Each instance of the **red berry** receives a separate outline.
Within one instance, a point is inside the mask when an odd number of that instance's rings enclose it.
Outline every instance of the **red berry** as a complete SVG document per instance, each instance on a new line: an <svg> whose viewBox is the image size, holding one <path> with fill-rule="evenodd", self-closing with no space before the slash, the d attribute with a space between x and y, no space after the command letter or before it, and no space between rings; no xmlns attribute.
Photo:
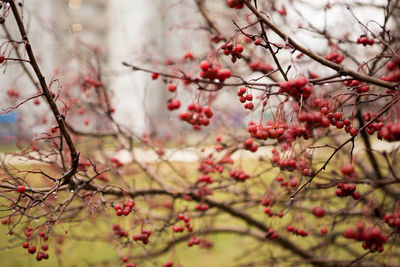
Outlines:
<svg viewBox="0 0 400 267"><path fill-rule="evenodd" d="M31 245L31 246L28 247L28 251L30 254L34 254L36 251L36 247Z"/></svg>
<svg viewBox="0 0 400 267"><path fill-rule="evenodd" d="M18 186L17 189L17 191L21 194L25 192L25 187L23 186Z"/></svg>
<svg viewBox="0 0 400 267"><path fill-rule="evenodd" d="M168 90L171 92L175 92L177 88L177 86L173 84L169 84L168 86Z"/></svg>
<svg viewBox="0 0 400 267"><path fill-rule="evenodd" d="M325 210L321 207L314 207L312 210L313 214L317 217L321 218L324 217L325 213Z"/></svg>
<svg viewBox="0 0 400 267"><path fill-rule="evenodd" d="M25 249L29 247L29 243L26 241L22 243L22 247Z"/></svg>
<svg viewBox="0 0 400 267"><path fill-rule="evenodd" d="M328 229L326 227L322 227L320 230L320 233L324 235L326 235L328 233Z"/></svg>
<svg viewBox="0 0 400 267"><path fill-rule="evenodd" d="M158 79L159 75L159 73L152 73L152 79L154 80Z"/></svg>
<svg viewBox="0 0 400 267"><path fill-rule="evenodd" d="M207 71L209 69L210 65L211 64L207 61L203 61L200 63L200 67L203 71Z"/></svg>

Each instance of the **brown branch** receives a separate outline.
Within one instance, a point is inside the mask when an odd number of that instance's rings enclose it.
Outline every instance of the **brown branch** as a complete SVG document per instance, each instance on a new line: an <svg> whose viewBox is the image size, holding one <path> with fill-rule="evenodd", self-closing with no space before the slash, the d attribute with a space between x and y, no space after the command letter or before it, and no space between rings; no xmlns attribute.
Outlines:
<svg viewBox="0 0 400 267"><path fill-rule="evenodd" d="M20 33L22 38L25 43L25 48L31 65L33 69L40 84L43 93L58 124L59 129L67 144L70 151L71 163L70 170L63 175L63 184L68 184L73 175L75 174L78 166L79 158L79 154L77 151L70 135L65 124L64 117L59 111L58 108L48 87L44 77L37 62L26 32L24 25L19 13L17 6L13 0L6 0L10 5L13 14L15 19Z"/></svg>
<svg viewBox="0 0 400 267"><path fill-rule="evenodd" d="M330 61L308 49L299 44L290 37L283 32L279 27L274 24L246 0L243 0L245 4L257 17L260 21L266 25L273 31L289 44L301 52L323 65L335 70L341 74L350 76L357 80L377 85L389 89L396 90L398 85L381 80L377 78L366 75L361 74L357 72L353 71L342 65Z"/></svg>

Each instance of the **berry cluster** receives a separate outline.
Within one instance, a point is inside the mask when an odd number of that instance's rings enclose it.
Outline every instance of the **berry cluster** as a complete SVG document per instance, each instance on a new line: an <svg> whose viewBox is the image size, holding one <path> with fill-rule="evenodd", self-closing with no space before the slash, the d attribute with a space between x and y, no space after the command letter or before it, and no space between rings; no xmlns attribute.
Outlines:
<svg viewBox="0 0 400 267"><path fill-rule="evenodd" d="M26 241L22 243L22 246L23 248L28 250L28 253L33 254L35 254L37 250L37 248L29 243L28 241L31 237L32 236L33 228L28 227L24 232L27 239ZM42 244L41 247L42 251L38 251L36 258L37 261L41 261L43 259L47 259L49 258L49 254L44 251L47 251L48 249L48 245L46 244ZM44 241L47 241L49 238L44 231L40 231L39 233L39 237Z"/></svg>
<svg viewBox="0 0 400 267"><path fill-rule="evenodd" d="M309 233L307 233L309 232L303 229L298 229L292 226L288 226L287 229L290 232L296 235L306 237L304 236L308 236Z"/></svg>
<svg viewBox="0 0 400 267"><path fill-rule="evenodd" d="M230 70L226 69L222 70L220 69L216 66L205 60L200 63L200 66L201 70L200 75L201 77L213 81L213 80L218 79L221 83L225 81L226 79L230 78L232 74Z"/></svg>
<svg viewBox="0 0 400 267"><path fill-rule="evenodd" d="M243 148L246 150L248 150L254 153L255 152L259 149L258 148L257 144L255 144L253 143L253 139L251 138L246 139L243 143Z"/></svg>
<svg viewBox="0 0 400 267"><path fill-rule="evenodd" d="M354 80L346 80L345 82L344 80L344 85L348 87L353 88L357 90L357 93L365 93L369 91L370 87L365 83L361 83L360 81Z"/></svg>
<svg viewBox="0 0 400 267"><path fill-rule="evenodd" d="M172 110L179 109L181 105L181 104L180 100L173 98L174 99L169 99L167 102L167 109L170 111L174 111Z"/></svg>
<svg viewBox="0 0 400 267"><path fill-rule="evenodd" d="M196 196L199 198L203 198L209 195L212 195L213 193L210 189L204 186L203 186L201 187L200 187L196 193ZM196 205L196 209L199 210L200 210L204 209L206 204L204 204L203 207L199 207L202 205ZM198 208L200 209L197 209Z"/></svg>
<svg viewBox="0 0 400 267"><path fill-rule="evenodd" d="M264 210L264 213L268 215L269 217L273 217L274 215L274 213L270 207L266 207Z"/></svg>
<svg viewBox="0 0 400 267"><path fill-rule="evenodd" d="M268 207L272 207L274 205L274 201L271 199L267 197L263 197L261 200L261 205Z"/></svg>
<svg viewBox="0 0 400 267"><path fill-rule="evenodd" d="M270 240L274 240L278 238L279 236L279 234L275 232L271 227L265 235L265 238Z"/></svg>
<svg viewBox="0 0 400 267"><path fill-rule="evenodd" d="M42 259L46 259L46 261L49 257L49 254L43 251L38 251L37 256L36 254L36 259L37 261L41 261ZM42 245L42 250L43 248L43 246L47 246L48 245ZM46 248L47 251L47 247Z"/></svg>
<svg viewBox="0 0 400 267"><path fill-rule="evenodd" d="M190 224L190 217L183 215L185 214L179 213L177 217L177 220L180 220L184 222L185 224L185 226L189 233L193 231L193 227ZM173 229L174 232L182 232L184 231L184 227L174 226Z"/></svg>
<svg viewBox="0 0 400 267"><path fill-rule="evenodd" d="M344 60L344 56L336 52L331 52L327 54L326 54L325 58L328 60L333 62L339 64Z"/></svg>
<svg viewBox="0 0 400 267"><path fill-rule="evenodd" d="M149 243L149 237L151 236L152 232L151 230L147 230L143 229L141 232L141 234L137 234L133 235L132 239L135 241L142 241L142 243L146 245L147 244Z"/></svg>
<svg viewBox="0 0 400 267"><path fill-rule="evenodd" d="M299 182L297 178L293 177L292 178L288 180L284 180L282 176L279 176L274 179L278 182L279 182L281 187L286 187L290 186L290 187L294 188L298 186Z"/></svg>
<svg viewBox="0 0 400 267"><path fill-rule="evenodd" d="M111 158L110 159L111 163L114 165L115 165L116 168L119 168L123 166L124 165L118 158L114 157L113 157ZM90 165L90 162L89 163Z"/></svg>
<svg viewBox="0 0 400 267"><path fill-rule="evenodd" d="M369 135L372 135L377 131L381 130L385 125L382 118L378 118L373 122L371 123L367 126L366 131ZM369 111L369 112L363 114L362 116L365 122L368 122L375 117L375 114L373 112ZM378 137L382 138L380 137L378 133Z"/></svg>
<svg viewBox="0 0 400 267"><path fill-rule="evenodd" d="M300 127L296 127L296 131L292 130L294 135L297 136L305 136L307 140L310 137L309 132L307 129L312 129L318 127L324 127L324 128L328 127L331 123L331 121L324 115L320 112L303 112L305 111L298 113L298 121L301 122L305 123L305 128Z"/></svg>
<svg viewBox="0 0 400 267"><path fill-rule="evenodd" d="M209 209L209 206L206 204L196 204L195 209L195 210L200 211L205 211Z"/></svg>
<svg viewBox="0 0 400 267"><path fill-rule="evenodd" d="M301 160L298 161L296 158L286 159L280 159L279 153L275 152L273 155L272 162L273 160L273 165L278 165L279 167L282 171L286 170L290 172L291 172L297 169L304 176L311 176L311 172L310 165L307 161ZM293 187L297 187L297 181L295 185L290 185ZM280 184L283 186L287 186L287 184ZM278 176L276 180L280 182L283 180L279 181ZM290 183L292 184L293 183L294 184L294 182Z"/></svg>
<svg viewBox="0 0 400 267"><path fill-rule="evenodd" d="M208 184L212 184L214 181L211 177L211 176L207 174L208 175L203 175L198 178L198 182L204 182Z"/></svg>
<svg viewBox="0 0 400 267"><path fill-rule="evenodd" d="M343 113L338 111L334 113L333 112L329 112L329 110L326 106L322 106L324 107L321 107L321 113L325 115L329 120L331 125L335 126L336 128L340 129L344 128L347 133L350 133L351 136L355 136L358 134L358 130L352 126L350 119L346 118L343 119Z"/></svg>
<svg viewBox="0 0 400 267"><path fill-rule="evenodd" d="M350 239L354 239L358 241L364 241L362 245L363 248L372 252L376 251L381 252L385 249L383 245L387 242L387 236L383 233L381 233L379 229L375 226L371 226L365 229L364 223L360 221L357 225L356 229L348 228L344 231L344 237Z"/></svg>
<svg viewBox="0 0 400 267"><path fill-rule="evenodd" d="M219 164L214 164L214 160L212 159L213 155L214 154L210 153L207 158L202 159L199 163L197 170L203 174L206 175L210 173L213 173L217 172L222 173L224 169L224 166Z"/></svg>
<svg viewBox="0 0 400 267"><path fill-rule="evenodd" d="M227 3L227 5L231 8L240 9L244 7L244 2L241 0L228 0ZM251 2L251 0L248 1Z"/></svg>
<svg viewBox="0 0 400 267"><path fill-rule="evenodd" d="M268 138L275 139L279 139L284 133L286 128L287 129L288 128L287 124L278 122L266 121L266 125L264 126L260 124L257 124L252 121L249 122L248 131L253 139L254 138L261 140L267 140Z"/></svg>
<svg viewBox="0 0 400 267"><path fill-rule="evenodd" d="M399 228L400 226L400 213L396 213L392 214L390 213L386 213L384 217L384 220L389 226Z"/></svg>
<svg viewBox="0 0 400 267"><path fill-rule="evenodd" d="M20 95L19 91L13 88L9 90L8 89L7 93L9 97L11 97L18 98Z"/></svg>
<svg viewBox="0 0 400 267"><path fill-rule="evenodd" d="M245 96L244 95L247 91L248 90L244 87L242 87L238 90L237 95L238 97L239 95L239 101L242 103L245 103L245 106L244 104L245 109L253 110L252 109L254 108L254 104L252 103L253 97L253 95L249 93ZM247 103L244 102L249 101L248 103Z"/></svg>
<svg viewBox="0 0 400 267"><path fill-rule="evenodd" d="M286 93L295 98L297 98L301 96L305 99L309 98L312 92L312 87L308 85L308 81L305 77L301 77L296 80L292 80L279 83L279 93Z"/></svg>
<svg viewBox="0 0 400 267"><path fill-rule="evenodd" d="M128 237L128 232L126 232L119 226L121 225L115 224L114 224L112 228L114 232L115 235L120 237L120 238L124 237Z"/></svg>
<svg viewBox="0 0 400 267"><path fill-rule="evenodd" d="M192 236L189 240L187 244L190 248L191 247L194 245L199 245L201 243L201 239L194 236Z"/></svg>
<svg viewBox="0 0 400 267"><path fill-rule="evenodd" d="M388 123L381 128L378 133L378 137L382 138L389 142L398 141L400 140L400 121L398 121L394 123Z"/></svg>
<svg viewBox="0 0 400 267"><path fill-rule="evenodd" d="M359 192L356 192L356 185L354 184L347 184L339 183L337 186L336 195L339 197L343 197L352 196L353 199L357 200L361 197Z"/></svg>
<svg viewBox="0 0 400 267"><path fill-rule="evenodd" d="M126 216L130 214L135 205L135 202L132 200L128 200L130 201L124 202L123 201L122 206L118 204L115 205L114 208L116 211L117 216Z"/></svg>
<svg viewBox="0 0 400 267"><path fill-rule="evenodd" d="M372 45L374 44L374 39L370 38L366 37L368 36L362 35L361 36L357 38L357 44L362 44L363 46Z"/></svg>
<svg viewBox="0 0 400 267"><path fill-rule="evenodd" d="M223 49L223 53L228 56L229 55L231 55L231 60L234 64L236 61L236 60L242 58L242 53L244 49L242 45L239 44L235 46L231 43L225 43L221 45L221 49Z"/></svg>
<svg viewBox="0 0 400 267"><path fill-rule="evenodd" d="M342 165L341 172L342 174L350 178L351 179L356 179L358 178L358 174L355 171L355 169L353 165L351 164L347 164L343 166Z"/></svg>
<svg viewBox="0 0 400 267"><path fill-rule="evenodd" d="M274 68L270 65L266 63L256 62L251 62L247 65L249 66L251 70L256 71L262 72L262 73L266 74L274 70Z"/></svg>
<svg viewBox="0 0 400 267"><path fill-rule="evenodd" d="M97 88L101 88L103 86L101 82L102 81L96 81L91 78L87 76L84 79L83 83L82 84L82 90L85 91L90 88L93 87Z"/></svg>
<svg viewBox="0 0 400 267"><path fill-rule="evenodd" d="M237 170L233 170L229 172L230 177L234 178L235 180L244 182L246 180L250 177L250 175L245 173L243 170L235 171Z"/></svg>
<svg viewBox="0 0 400 267"><path fill-rule="evenodd" d="M179 119L188 123L192 125L195 130L200 130L202 125L203 126L208 126L210 122L210 120L213 116L214 114L210 107L206 106L207 107L203 107L199 104L196 104L192 103L188 105L187 110L183 112L179 115Z"/></svg>

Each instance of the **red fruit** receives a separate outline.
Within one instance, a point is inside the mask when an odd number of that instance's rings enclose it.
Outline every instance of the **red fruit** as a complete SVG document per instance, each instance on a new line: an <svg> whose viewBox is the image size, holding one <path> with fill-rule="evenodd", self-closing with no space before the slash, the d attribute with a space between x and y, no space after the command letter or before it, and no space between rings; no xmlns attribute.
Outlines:
<svg viewBox="0 0 400 267"><path fill-rule="evenodd" d="M242 45L240 45L240 44L236 46L235 50L237 53L241 53L243 50L244 49Z"/></svg>
<svg viewBox="0 0 400 267"><path fill-rule="evenodd" d="M129 200L127 206L132 209L135 205L135 202L133 200Z"/></svg>
<svg viewBox="0 0 400 267"><path fill-rule="evenodd" d="M177 88L177 86L173 84L169 84L168 86L168 90L171 92L175 92Z"/></svg>
<svg viewBox="0 0 400 267"><path fill-rule="evenodd" d="M47 251L48 249L48 245L47 244L43 244L41 247L43 251Z"/></svg>
<svg viewBox="0 0 400 267"><path fill-rule="evenodd" d="M122 211L123 215L127 216L128 214L129 216L130 210L131 212L130 208L126 207L128 208L124 208Z"/></svg>
<svg viewBox="0 0 400 267"><path fill-rule="evenodd" d="M352 198L355 200L359 200L361 197L360 193L358 192L353 192L352 194Z"/></svg>
<svg viewBox="0 0 400 267"><path fill-rule="evenodd" d="M356 233L353 229L349 228L347 228L344 232L344 237L350 239L355 238L357 234Z"/></svg>
<svg viewBox="0 0 400 267"><path fill-rule="evenodd" d="M31 245L31 246L28 247L28 251L30 254L34 254L36 251L36 247Z"/></svg>
<svg viewBox="0 0 400 267"><path fill-rule="evenodd" d="M314 207L312 210L313 214L317 217L321 218L324 217L325 213L325 210L321 207Z"/></svg>
<svg viewBox="0 0 400 267"><path fill-rule="evenodd" d="M5 59L4 55L1 55L0 58L0 64L4 62L5 60Z"/></svg>
<svg viewBox="0 0 400 267"><path fill-rule="evenodd" d="M349 132L351 136L356 136L358 134L358 130L354 128L351 128Z"/></svg>
<svg viewBox="0 0 400 267"><path fill-rule="evenodd" d="M207 71L209 69L210 65L211 64L207 61L203 61L200 63L200 67L203 71Z"/></svg>
<svg viewBox="0 0 400 267"><path fill-rule="evenodd" d="M246 109L253 110L254 106L254 104L250 102L251 103L246 103L244 106Z"/></svg>
<svg viewBox="0 0 400 267"><path fill-rule="evenodd" d="M328 233L328 229L326 227L322 227L320 230L320 233L324 235L326 235Z"/></svg>
<svg viewBox="0 0 400 267"><path fill-rule="evenodd" d="M298 87L302 87L306 85L307 83L307 79L305 77L301 77L295 81L295 86Z"/></svg>
<svg viewBox="0 0 400 267"><path fill-rule="evenodd" d="M226 69L219 73L219 76L220 80L224 80L230 78L232 74L230 70Z"/></svg>
<svg viewBox="0 0 400 267"><path fill-rule="evenodd" d="M21 194L25 192L25 187L23 186L18 186L17 189L17 191Z"/></svg>
<svg viewBox="0 0 400 267"><path fill-rule="evenodd" d="M158 79L159 75L159 73L152 73L152 79L154 80Z"/></svg>
<svg viewBox="0 0 400 267"><path fill-rule="evenodd" d="M237 95L240 96L241 96L246 93L247 89L244 87L242 87L238 90Z"/></svg>
<svg viewBox="0 0 400 267"><path fill-rule="evenodd" d="M22 243L22 247L25 249L29 247L29 243L26 241Z"/></svg>
<svg viewBox="0 0 400 267"><path fill-rule="evenodd" d="M208 118L212 118L213 116L213 112L210 107L207 107L207 106L203 108L203 112L206 116Z"/></svg>
<svg viewBox="0 0 400 267"><path fill-rule="evenodd" d="M247 102L248 101L252 101L253 99L253 95L251 94L247 94L246 97Z"/></svg>
<svg viewBox="0 0 400 267"><path fill-rule="evenodd" d="M128 260L128 257L123 257L122 261L125 263L128 262L129 258Z"/></svg>
<svg viewBox="0 0 400 267"><path fill-rule="evenodd" d="M354 166L351 164L346 164L348 165L344 165L341 169L342 174L345 175L351 175L355 170Z"/></svg>
<svg viewBox="0 0 400 267"><path fill-rule="evenodd" d="M390 71L394 70L396 67L396 63L393 61L389 61L386 66L386 68Z"/></svg>
<svg viewBox="0 0 400 267"><path fill-rule="evenodd" d="M289 181L289 185L294 188L295 187L297 187L299 182L298 183L298 179L297 178L293 178Z"/></svg>

